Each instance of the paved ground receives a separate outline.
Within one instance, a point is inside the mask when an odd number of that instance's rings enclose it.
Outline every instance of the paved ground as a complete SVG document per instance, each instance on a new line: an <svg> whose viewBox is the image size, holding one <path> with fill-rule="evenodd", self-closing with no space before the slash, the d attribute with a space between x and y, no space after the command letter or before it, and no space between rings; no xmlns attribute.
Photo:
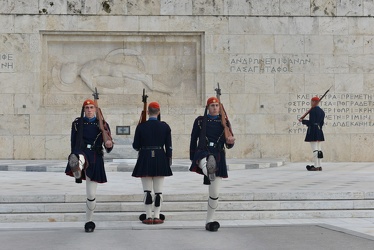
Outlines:
<svg viewBox="0 0 374 250"><path fill-rule="evenodd" d="M0 223L0 235L1 249L45 249L53 244L59 244L54 249L70 248L77 249L89 249L103 247L109 247L113 249L152 249L158 240L161 245L158 249L320 249L374 249L374 218L349 218L317 219L260 220L240 221L222 221L220 231L216 233L210 233L203 230L204 222L198 221L167 222L159 226L148 227L138 222L97 222L97 229L94 234L86 234L82 232L82 223ZM374 199L374 167L372 163L324 163L323 172L309 172L305 170L305 163L291 163L281 167L261 169L235 170L229 172L229 178L224 181L220 193L264 192L268 193L291 192L319 192L364 193ZM75 184L73 178L67 177L61 172L38 172L0 171L0 178L1 187L0 197L25 194L32 194L47 195L73 193L78 194L85 194L84 185ZM173 177L165 179L164 194L176 194L203 193L207 192L207 187L202 185L202 179L199 175L188 172L175 172ZM142 191L140 180L132 177L130 172L108 172L108 183L99 186L98 194L138 194ZM37 163L33 161L28 165ZM0 165L6 164L0 161ZM74 242L80 242L77 246ZM37 164L46 164L41 162Z"/></svg>

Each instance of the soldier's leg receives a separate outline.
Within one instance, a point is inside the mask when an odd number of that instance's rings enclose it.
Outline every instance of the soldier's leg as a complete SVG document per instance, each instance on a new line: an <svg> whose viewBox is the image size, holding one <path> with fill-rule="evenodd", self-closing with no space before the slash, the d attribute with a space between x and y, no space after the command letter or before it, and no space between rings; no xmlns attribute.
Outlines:
<svg viewBox="0 0 374 250"><path fill-rule="evenodd" d="M95 228L95 224L92 221L93 214L96 207L96 196L97 186L97 182L91 181L90 177L86 177L86 192L87 196L86 207L86 223L85 228L86 232L93 232Z"/></svg>
<svg viewBox="0 0 374 250"><path fill-rule="evenodd" d="M317 144L318 151L317 158L317 166L319 171L322 171L321 162L323 157L323 153L321 149L321 142L318 141Z"/></svg>
<svg viewBox="0 0 374 250"><path fill-rule="evenodd" d="M206 230L213 231L217 231L220 226L220 225L217 221L213 221L214 213L218 206L219 190L219 189L222 179L221 177L216 177L214 181L211 181L211 183L209 186L209 194L207 210L206 226Z"/></svg>
<svg viewBox="0 0 374 250"><path fill-rule="evenodd" d="M204 175L208 176L210 181L214 181L215 177L216 177L215 174L217 168L216 165L216 161L213 155L209 155L207 158L203 158L199 163L199 166L202 170L204 174Z"/></svg>
<svg viewBox="0 0 374 250"><path fill-rule="evenodd" d="M153 224L152 213L152 206L153 202L152 195L153 179L150 177L142 177L141 179L144 192L144 198L145 210L146 214L145 214L144 218L140 218L144 224Z"/></svg>
<svg viewBox="0 0 374 250"><path fill-rule="evenodd" d="M76 180L76 183L82 183L82 170L83 170L86 163L86 161L84 155L80 154L70 154L68 158L68 162L72 172Z"/></svg>
<svg viewBox="0 0 374 250"><path fill-rule="evenodd" d="M160 213L163 200L162 194L164 179L164 177L153 177L153 186L155 194L155 197L154 219L153 223L156 224L160 224L164 222L164 216L160 216Z"/></svg>
<svg viewBox="0 0 374 250"><path fill-rule="evenodd" d="M318 143L317 141L314 141L310 142L310 143L312 151L312 157L314 164L315 165L311 166L313 167L307 170L315 171L318 166L318 151L319 153L318 147Z"/></svg>

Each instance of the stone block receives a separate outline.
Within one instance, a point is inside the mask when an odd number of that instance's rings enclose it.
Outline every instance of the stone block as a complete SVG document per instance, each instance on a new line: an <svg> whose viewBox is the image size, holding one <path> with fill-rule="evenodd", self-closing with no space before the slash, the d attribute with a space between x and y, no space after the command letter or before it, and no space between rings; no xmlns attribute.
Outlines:
<svg viewBox="0 0 374 250"><path fill-rule="evenodd" d="M374 74L364 74L363 77L363 89L365 93L370 93L374 92Z"/></svg>
<svg viewBox="0 0 374 250"><path fill-rule="evenodd" d="M304 83L305 79L303 74L276 74L275 77L274 92L277 93L302 93L304 89Z"/></svg>
<svg viewBox="0 0 374 250"><path fill-rule="evenodd" d="M348 18L344 17L335 17L337 18L329 17L320 17L319 19L318 17L319 23L319 33L321 34L336 35L348 35L349 31L350 31Z"/></svg>
<svg viewBox="0 0 374 250"><path fill-rule="evenodd" d="M193 1L192 2L192 14L195 15L223 15L224 13L224 0L195 0Z"/></svg>
<svg viewBox="0 0 374 250"><path fill-rule="evenodd" d="M309 16L310 14L310 2L308 1L300 1L296 2L291 0L281 0L279 1L280 11L280 15L283 16Z"/></svg>
<svg viewBox="0 0 374 250"><path fill-rule="evenodd" d="M1 15L0 18L0 22L4 25L1 25L0 29L0 33L14 33L15 26L14 21L14 16L12 15ZM2 11L0 6L0 8L0 14ZM2 2L1 4L3 4Z"/></svg>
<svg viewBox="0 0 374 250"><path fill-rule="evenodd" d="M335 82L334 75L332 74L326 74L316 75L312 74L314 75L306 75L305 78L305 93L312 93L313 95L320 94L330 88ZM333 89L332 87L331 91L335 91Z"/></svg>
<svg viewBox="0 0 374 250"><path fill-rule="evenodd" d="M205 43L206 53L239 53L244 51L245 41L245 40L244 36L238 35L206 35L205 38Z"/></svg>
<svg viewBox="0 0 374 250"><path fill-rule="evenodd" d="M243 36L245 39L245 43L244 41L245 47L245 53L274 53L275 47L275 39L273 35L246 35L248 36Z"/></svg>
<svg viewBox="0 0 374 250"><path fill-rule="evenodd" d="M249 75L245 75L245 92L253 94L254 93L267 93L271 94L274 93L274 87L275 75L273 74L251 74Z"/></svg>
<svg viewBox="0 0 374 250"><path fill-rule="evenodd" d="M326 36L328 35L322 36L318 36L314 35L312 36L306 36L305 39L305 53L312 54L324 54L324 55L328 54L332 54L335 52L334 49L334 41L333 36Z"/></svg>
<svg viewBox="0 0 374 250"><path fill-rule="evenodd" d="M259 113L266 114L278 114L287 113L286 103L287 102L283 101L288 99L288 94L262 94L261 93L259 102L260 106Z"/></svg>
<svg viewBox="0 0 374 250"><path fill-rule="evenodd" d="M252 114L254 115L246 115L246 133L249 134L273 134L275 130L275 122L274 115Z"/></svg>
<svg viewBox="0 0 374 250"><path fill-rule="evenodd" d="M318 18L306 17L290 17L289 20L289 33L292 34L302 34L317 35L319 31L319 25Z"/></svg>
<svg viewBox="0 0 374 250"><path fill-rule="evenodd" d="M228 105L230 108L231 112L238 115L241 114L253 114L258 113L259 107L259 96L256 94L231 94L230 97L230 101L229 106L226 102L226 106ZM240 102L236 101L240 99Z"/></svg>
<svg viewBox="0 0 374 250"><path fill-rule="evenodd" d="M349 34L352 35L371 35L374 33L374 29L373 24L374 26L374 20L370 18L371 19L363 18L349 18Z"/></svg>
<svg viewBox="0 0 374 250"><path fill-rule="evenodd" d="M324 162L348 162L352 161L351 156L351 154L346 152L346 149L347 145L351 145L351 136L347 135L348 136L341 136L342 133L339 133L337 130L336 133L337 134L327 133L327 129L324 129L325 133L325 142L321 143L322 149L324 153L324 157L323 162L322 160L322 166L328 164L323 163Z"/></svg>
<svg viewBox="0 0 374 250"><path fill-rule="evenodd" d="M364 12L363 0L339 0L341 1L337 1L337 15L340 16L361 16L365 13Z"/></svg>
<svg viewBox="0 0 374 250"><path fill-rule="evenodd" d="M351 72L351 62L348 62L350 58L347 57L349 56L341 55L321 55L320 58L320 72L323 73L347 73Z"/></svg>
<svg viewBox="0 0 374 250"><path fill-rule="evenodd" d="M231 74L221 73L218 73L214 74L214 80L212 85L214 85L209 89L211 90L215 90L213 89L217 88L217 83L219 83L221 90L222 96L226 96L227 97L231 94L236 93L240 94L241 93L247 93L246 90L246 86L245 77L247 77L243 74Z"/></svg>
<svg viewBox="0 0 374 250"><path fill-rule="evenodd" d="M374 37L372 36L365 36L364 39L363 44L364 44L363 46L364 54L374 54Z"/></svg>
<svg viewBox="0 0 374 250"><path fill-rule="evenodd" d="M8 134L9 135L0 136L0 146L2 149L0 152L0 158L3 159L11 159L14 157L13 154L13 140L12 136Z"/></svg>
<svg viewBox="0 0 374 250"><path fill-rule="evenodd" d="M160 14L163 15L182 15L191 16L192 14L192 0L161 0L160 3Z"/></svg>
<svg viewBox="0 0 374 250"><path fill-rule="evenodd" d="M373 145L373 140L374 140L371 134L352 134L351 137L351 145L356 145L353 147L351 147L351 153L350 151L352 161L373 161L374 157L372 153L371 155L371 145Z"/></svg>
<svg viewBox="0 0 374 250"><path fill-rule="evenodd" d="M45 30L45 21L47 18L47 16L41 15L34 15L30 16L26 15L16 15L14 18L14 29L15 33L25 34L32 33L38 33L40 29L41 30Z"/></svg>
<svg viewBox="0 0 374 250"><path fill-rule="evenodd" d="M29 115L1 115L0 132L1 136L14 135L29 135L30 127L30 119Z"/></svg>
<svg viewBox="0 0 374 250"><path fill-rule="evenodd" d="M96 14L101 15L123 15L128 14L130 8L133 13L130 14L132 15L143 14L148 13L149 9L147 9L151 6L148 6L147 1L136 1L136 2L132 0L112 0L108 1L96 0L96 4L97 12ZM82 6L82 8L81 12L84 12L84 6ZM152 4L155 1L151 1ZM155 2L159 3L159 0ZM136 11L140 11L137 14ZM159 11L156 13L159 14Z"/></svg>
<svg viewBox="0 0 374 250"><path fill-rule="evenodd" d="M374 62L371 55L350 55L349 58L349 72L352 73L370 73L374 72L374 67L373 69L374 63Z"/></svg>
<svg viewBox="0 0 374 250"><path fill-rule="evenodd" d="M69 135L61 136L53 136L55 135L50 136L46 136L45 145L45 155L46 159L67 159L67 158L71 151L70 142L70 133Z"/></svg>
<svg viewBox="0 0 374 250"><path fill-rule="evenodd" d="M260 148L260 135L256 135L257 132L254 127L252 128L247 128L247 131L250 131L251 134L235 134L236 139L235 143L235 147L231 150L227 150L226 152L227 154L227 158L231 158L231 154L233 154L236 147L237 148L241 148L240 152L235 152L235 154L239 153L237 157L240 158L260 158L261 153Z"/></svg>
<svg viewBox="0 0 374 250"><path fill-rule="evenodd" d="M305 49L305 41L304 36L298 35L276 35L275 38L275 52L278 53L289 53L291 54L304 53Z"/></svg>
<svg viewBox="0 0 374 250"><path fill-rule="evenodd" d="M334 53L339 54L362 54L364 51L364 37L362 36L334 36L334 50L333 48Z"/></svg>
<svg viewBox="0 0 374 250"><path fill-rule="evenodd" d="M232 128L234 134L245 134L246 130L246 121L245 117L241 115L237 115L233 113L227 113L228 116L231 124Z"/></svg>
<svg viewBox="0 0 374 250"><path fill-rule="evenodd" d="M271 17L273 18L267 17L229 17L229 30L230 34L285 34L289 34L288 18L284 17Z"/></svg>
<svg viewBox="0 0 374 250"><path fill-rule="evenodd" d="M280 157L285 159L288 160L290 159L290 150L291 140L289 135L261 135L261 141L260 145L261 151L261 156L264 158L269 158ZM278 143L274 144L275 140Z"/></svg>
<svg viewBox="0 0 374 250"><path fill-rule="evenodd" d="M19 159L45 159L45 136L14 136L14 158Z"/></svg>
<svg viewBox="0 0 374 250"><path fill-rule="evenodd" d="M3 104L1 111L0 109L0 113L1 115L6 114L14 114L14 95L12 94L0 94L0 97L3 103L7 105L4 106ZM2 87L0 84L0 88Z"/></svg>
<svg viewBox="0 0 374 250"><path fill-rule="evenodd" d="M167 16L140 16L138 17L139 21L139 31L155 31L153 30L162 31L168 31L169 29L169 22L170 18Z"/></svg>
<svg viewBox="0 0 374 250"><path fill-rule="evenodd" d="M83 13L81 14L96 14L97 12L97 8L98 2L96 1L86 0L84 3Z"/></svg>
<svg viewBox="0 0 374 250"><path fill-rule="evenodd" d="M8 1L8 5L9 13L14 14L37 14L39 13L38 8L38 1L40 0L16 0L12 1Z"/></svg>
<svg viewBox="0 0 374 250"><path fill-rule="evenodd" d="M254 3L243 0L224 0L224 15L244 15L248 16L252 14L252 8L253 10L252 4ZM255 2L257 1L252 1Z"/></svg>
<svg viewBox="0 0 374 250"><path fill-rule="evenodd" d="M363 11L364 11L363 15L366 16L373 16L374 14L374 1L370 0L363 0Z"/></svg>
<svg viewBox="0 0 374 250"><path fill-rule="evenodd" d="M310 162L312 161L311 150L309 143L304 142L305 136L305 134L292 134L291 136L290 134L291 140L291 159L289 159L293 162Z"/></svg>
<svg viewBox="0 0 374 250"><path fill-rule="evenodd" d="M364 78L362 74L339 74L335 75L335 91L339 93L364 93L364 88L363 90L364 84Z"/></svg>
<svg viewBox="0 0 374 250"><path fill-rule="evenodd" d="M127 7L127 11L128 15L134 15L132 16L140 15L138 16L147 15L160 15L161 1L157 0L158 1L145 1L131 0L127 0ZM126 2L125 0L122 2Z"/></svg>
<svg viewBox="0 0 374 250"><path fill-rule="evenodd" d="M338 0L311 0L310 5L311 11L311 15L314 16L330 16L332 17L337 15L337 5L336 1Z"/></svg>
<svg viewBox="0 0 374 250"><path fill-rule="evenodd" d="M39 0L39 14L47 14L51 15L56 14L67 14L67 8L68 2L71 3L71 1L59 0L49 1L51 0Z"/></svg>
<svg viewBox="0 0 374 250"><path fill-rule="evenodd" d="M226 72L226 73L230 71L230 69L228 65L230 55L228 54L208 54L206 55L205 56L205 71L211 73Z"/></svg>
<svg viewBox="0 0 374 250"><path fill-rule="evenodd" d="M254 0L256 1L251 1L251 13L252 15L271 16L276 16L280 15L280 9L279 0Z"/></svg>
<svg viewBox="0 0 374 250"><path fill-rule="evenodd" d="M301 114L275 114L275 121L276 119L275 128L275 135L293 134L298 133L302 133L302 129L299 132L299 128L303 128L302 127L301 124L298 124L297 117L297 115L303 115Z"/></svg>

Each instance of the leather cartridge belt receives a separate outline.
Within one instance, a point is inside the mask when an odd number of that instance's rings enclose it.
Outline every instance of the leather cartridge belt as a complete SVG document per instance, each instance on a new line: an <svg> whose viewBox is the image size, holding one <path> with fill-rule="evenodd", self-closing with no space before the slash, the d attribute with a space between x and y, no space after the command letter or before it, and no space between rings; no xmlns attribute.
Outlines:
<svg viewBox="0 0 374 250"><path fill-rule="evenodd" d="M141 147L141 150L156 150L163 149L163 147L157 146L144 146L146 147Z"/></svg>
<svg viewBox="0 0 374 250"><path fill-rule="evenodd" d="M86 148L90 150L93 150L100 149L100 147L95 147L95 145L90 144L86 144Z"/></svg>
<svg viewBox="0 0 374 250"><path fill-rule="evenodd" d="M207 146L210 147L218 148L222 148L222 144L220 143L211 142L207 142Z"/></svg>

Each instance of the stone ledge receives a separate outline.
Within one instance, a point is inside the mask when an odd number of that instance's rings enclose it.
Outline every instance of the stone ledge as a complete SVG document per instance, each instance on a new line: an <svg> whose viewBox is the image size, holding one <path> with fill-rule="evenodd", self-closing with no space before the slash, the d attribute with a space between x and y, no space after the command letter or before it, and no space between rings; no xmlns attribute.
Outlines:
<svg viewBox="0 0 374 250"><path fill-rule="evenodd" d="M23 163L18 161L14 161L14 163L10 162L6 165L7 164L0 165L0 171L15 171L38 172L64 172L66 167L66 161L58 161L48 162L38 161L34 163L29 163L32 161L23 161ZM228 159L228 170L234 170L257 169L270 168L282 166L285 164L284 160L278 159ZM113 159L113 162L105 162L106 166L105 168L107 172L132 172L137 159ZM177 172L184 172L189 171L190 164L190 160L186 159L173 159L172 171Z"/></svg>

